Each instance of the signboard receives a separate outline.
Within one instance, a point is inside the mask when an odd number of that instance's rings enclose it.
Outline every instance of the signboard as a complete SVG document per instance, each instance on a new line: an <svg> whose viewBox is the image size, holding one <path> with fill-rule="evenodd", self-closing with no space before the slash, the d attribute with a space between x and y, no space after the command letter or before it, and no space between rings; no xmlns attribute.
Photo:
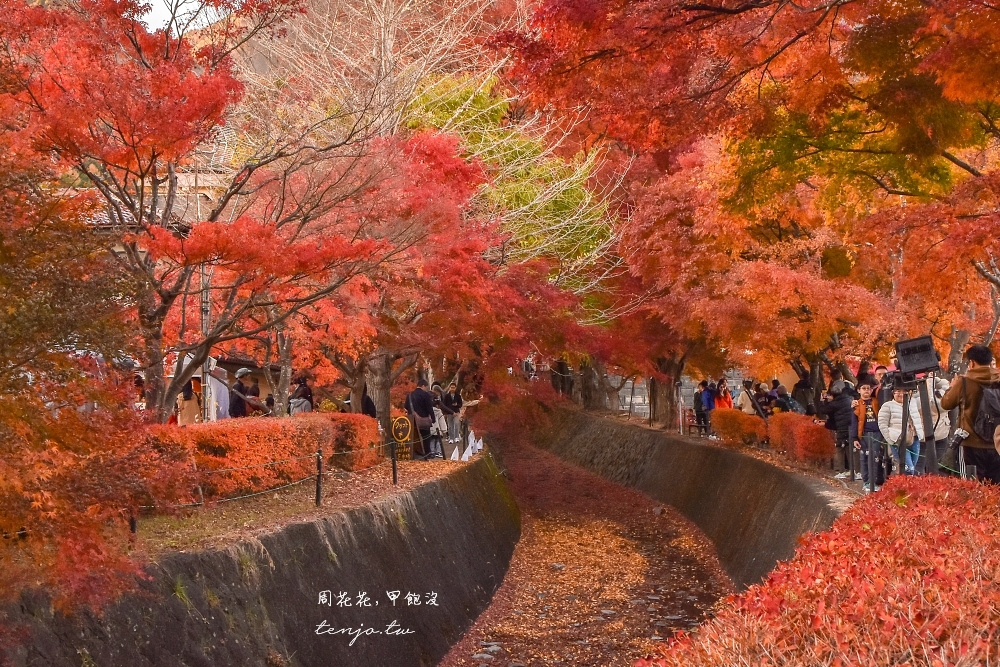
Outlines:
<svg viewBox="0 0 1000 667"><path fill-rule="evenodd" d="M391 426L392 436L396 442L405 442L410 439L412 426L409 419L404 416L399 416L394 419Z"/></svg>

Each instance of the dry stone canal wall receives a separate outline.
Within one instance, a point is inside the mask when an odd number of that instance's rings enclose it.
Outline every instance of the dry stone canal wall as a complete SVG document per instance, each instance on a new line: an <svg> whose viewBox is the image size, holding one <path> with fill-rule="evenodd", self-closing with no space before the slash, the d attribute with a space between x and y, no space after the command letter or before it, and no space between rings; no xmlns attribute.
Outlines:
<svg viewBox="0 0 1000 667"><path fill-rule="evenodd" d="M721 563L739 589L761 581L777 562L791 557L801 534L827 529L850 501L821 480L790 472L738 452L603 417L575 411L557 412L554 432L538 443L566 460L615 482L636 488L651 497L677 509L700 528L715 545Z"/></svg>
<svg viewBox="0 0 1000 667"><path fill-rule="evenodd" d="M222 550L171 554L149 569L152 579L108 608L100 619L87 612L67 617L53 611L44 596L26 596L8 611L8 620L22 627L25 640L19 648L0 647L0 661L21 667L298 666L340 665L383 667L427 666L436 664L479 615L503 580L520 532L520 516L513 497L493 461L486 457L405 494L311 522L289 525L272 534ZM327 630L368 628L381 634L362 634L351 646L351 634L315 634L325 620ZM338 606L338 593L350 595L351 607ZM330 605L319 604L321 591L330 591ZM420 606L406 602L407 592L419 596ZM361 592L367 594L370 607L358 602ZM393 605L386 592L401 592Z"/></svg>

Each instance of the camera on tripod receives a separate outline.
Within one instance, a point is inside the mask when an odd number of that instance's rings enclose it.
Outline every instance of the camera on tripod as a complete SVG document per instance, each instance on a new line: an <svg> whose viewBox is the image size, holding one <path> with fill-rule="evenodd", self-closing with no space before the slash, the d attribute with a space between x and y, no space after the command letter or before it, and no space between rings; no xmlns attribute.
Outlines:
<svg viewBox="0 0 1000 667"><path fill-rule="evenodd" d="M889 384L895 389L901 389L908 391L917 389L920 376L940 370L940 356L934 346L932 337L928 335L912 339L900 341L895 344L897 370L889 374Z"/></svg>

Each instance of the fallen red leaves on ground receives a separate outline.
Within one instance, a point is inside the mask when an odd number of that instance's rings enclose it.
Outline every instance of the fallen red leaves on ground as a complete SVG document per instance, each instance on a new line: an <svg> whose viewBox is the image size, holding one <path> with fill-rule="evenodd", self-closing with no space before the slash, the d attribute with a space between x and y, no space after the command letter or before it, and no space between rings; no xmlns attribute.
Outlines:
<svg viewBox="0 0 1000 667"><path fill-rule="evenodd" d="M635 667L669 667L713 665L780 666L805 665L916 665L965 666L995 664L1000 657L1000 531L1000 488L950 477L893 477L882 491L857 502L827 531L806 537L791 561L780 564L764 583L728 600L715 618L693 633L662 646L659 657L638 660Z"/></svg>
<svg viewBox="0 0 1000 667"><path fill-rule="evenodd" d="M478 431L489 425L491 445L505 469L522 514L522 534L503 584L484 613L442 662L441 667L476 666L486 664L544 667L556 664L599 667L630 664L634 657L653 650L657 639L695 626L707 616L718 599L731 591L731 583L722 570L710 541L675 511L661 506L638 491L619 486L528 444L552 426L551 411L537 396L548 397L550 387L542 386L479 407L474 425Z"/></svg>

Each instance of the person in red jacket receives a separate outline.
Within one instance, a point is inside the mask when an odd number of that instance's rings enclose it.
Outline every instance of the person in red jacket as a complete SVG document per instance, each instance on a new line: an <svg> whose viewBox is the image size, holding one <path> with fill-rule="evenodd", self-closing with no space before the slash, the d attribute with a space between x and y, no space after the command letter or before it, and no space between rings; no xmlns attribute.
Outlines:
<svg viewBox="0 0 1000 667"><path fill-rule="evenodd" d="M733 402L732 395L728 387L726 377L719 380L717 387L717 392L715 400L715 408L720 409L733 409Z"/></svg>

